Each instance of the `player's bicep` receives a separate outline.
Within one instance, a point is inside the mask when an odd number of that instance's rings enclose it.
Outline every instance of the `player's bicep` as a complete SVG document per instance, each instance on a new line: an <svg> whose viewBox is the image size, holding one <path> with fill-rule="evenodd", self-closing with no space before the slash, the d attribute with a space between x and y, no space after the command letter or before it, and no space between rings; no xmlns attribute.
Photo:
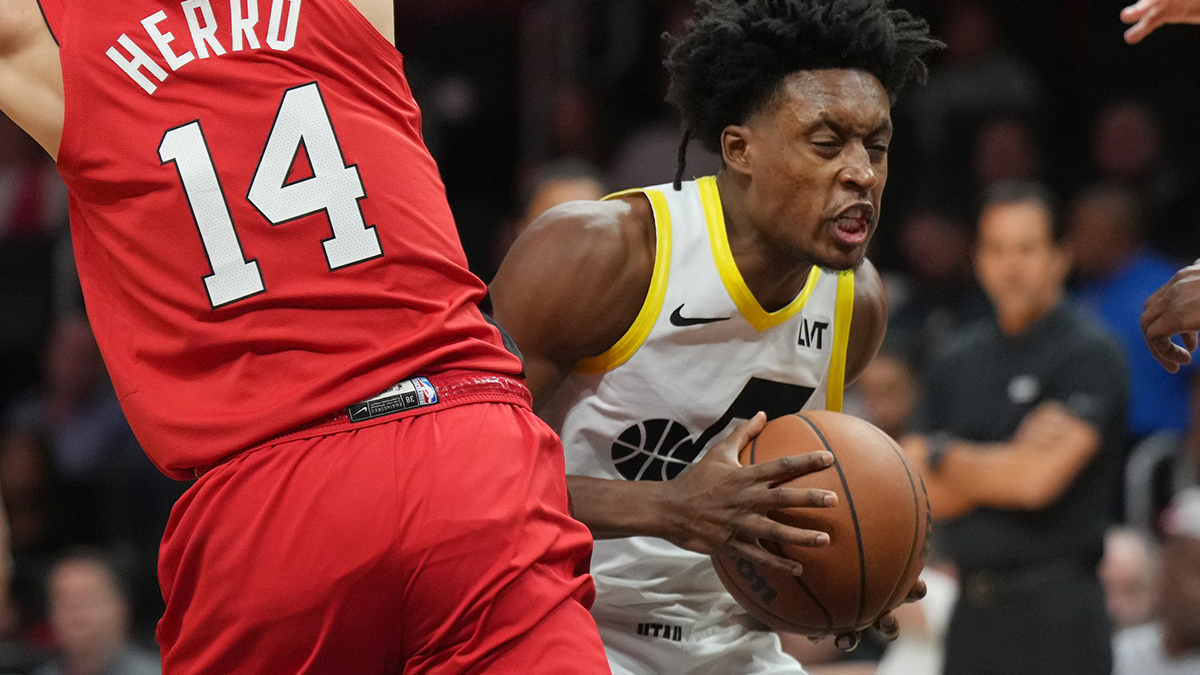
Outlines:
<svg viewBox="0 0 1200 675"><path fill-rule="evenodd" d="M508 331L530 363L528 384L537 402L549 396L580 359L600 354L613 345L631 324L646 290L653 258L647 265L628 239L619 222L620 204L579 203L558 206L541 217L514 243L490 287L495 319ZM643 266L647 269L645 283L640 279Z"/></svg>

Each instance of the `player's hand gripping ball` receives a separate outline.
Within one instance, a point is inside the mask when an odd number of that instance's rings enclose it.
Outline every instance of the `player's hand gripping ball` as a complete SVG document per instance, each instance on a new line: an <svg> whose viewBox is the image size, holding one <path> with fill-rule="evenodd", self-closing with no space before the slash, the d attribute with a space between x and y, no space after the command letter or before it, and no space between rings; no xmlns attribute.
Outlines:
<svg viewBox="0 0 1200 675"><path fill-rule="evenodd" d="M790 487L826 489L839 495L836 507L816 509L794 508L770 513L771 517L787 525L829 533L831 544L823 548L804 548L761 541L768 550L801 563L803 570L800 576L763 569L744 559L726 555L712 557L723 584L751 615L774 629L813 636L851 633L866 629L887 612L905 602L924 565L929 546L931 518L927 495L919 474L892 439L868 422L840 413L816 411L782 417L767 424L759 436L741 451L740 460L743 466L825 449L836 457L833 467L785 483Z"/></svg>

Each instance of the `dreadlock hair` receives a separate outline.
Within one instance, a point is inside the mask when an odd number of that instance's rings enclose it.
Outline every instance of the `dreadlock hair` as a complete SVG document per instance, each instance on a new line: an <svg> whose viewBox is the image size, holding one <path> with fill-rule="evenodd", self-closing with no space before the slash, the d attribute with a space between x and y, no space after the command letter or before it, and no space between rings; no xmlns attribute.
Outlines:
<svg viewBox="0 0 1200 675"><path fill-rule="evenodd" d="M707 148L719 154L722 129L731 124L741 124L773 97L787 76L795 71L835 68L864 70L881 81L892 102L909 81L924 82L928 72L922 56L944 45L930 36L928 24L903 10L888 8L888 0L698 0L694 17L687 24L687 33L672 44L665 62L670 78L667 101L681 112L684 128L674 189L681 189L688 141L694 136Z"/></svg>

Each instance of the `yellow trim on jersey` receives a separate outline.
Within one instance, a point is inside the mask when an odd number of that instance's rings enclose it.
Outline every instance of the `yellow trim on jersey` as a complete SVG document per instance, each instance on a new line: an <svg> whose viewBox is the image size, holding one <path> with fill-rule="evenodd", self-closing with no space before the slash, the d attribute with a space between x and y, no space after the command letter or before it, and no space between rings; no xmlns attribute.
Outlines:
<svg viewBox="0 0 1200 675"><path fill-rule="evenodd" d="M747 285L733 257L728 239L725 220L715 177L707 176L696 180L707 223L710 245L719 274L728 293L743 316L751 326L760 331L780 325L795 316L805 305L817 283L820 272L818 266L813 266L803 288L797 297L786 306L774 312L764 310Z"/></svg>
<svg viewBox="0 0 1200 675"><path fill-rule="evenodd" d="M633 323L622 337L611 347L599 355L579 360L574 371L582 374L598 374L613 370L624 363L635 354L648 337L661 312L665 297L670 266L672 246L672 226L670 212L664 195L657 190L631 189L609 195L604 200L614 199L637 193L645 194L651 204L655 220L656 246L654 267L647 295L639 312Z"/></svg>
<svg viewBox="0 0 1200 675"><path fill-rule="evenodd" d="M849 270L839 272L835 309L833 342L826 396L826 410L841 412L842 408L845 383L846 364L849 336L854 304L854 272Z"/></svg>

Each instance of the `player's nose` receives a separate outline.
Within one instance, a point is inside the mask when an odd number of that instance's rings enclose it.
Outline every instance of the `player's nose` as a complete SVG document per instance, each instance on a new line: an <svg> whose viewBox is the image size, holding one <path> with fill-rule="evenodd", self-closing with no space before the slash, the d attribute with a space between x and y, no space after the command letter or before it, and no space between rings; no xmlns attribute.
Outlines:
<svg viewBox="0 0 1200 675"><path fill-rule="evenodd" d="M847 161L839 173L839 179L843 185L863 191L867 191L875 187L878 183L879 178L866 147L857 146L847 152Z"/></svg>

